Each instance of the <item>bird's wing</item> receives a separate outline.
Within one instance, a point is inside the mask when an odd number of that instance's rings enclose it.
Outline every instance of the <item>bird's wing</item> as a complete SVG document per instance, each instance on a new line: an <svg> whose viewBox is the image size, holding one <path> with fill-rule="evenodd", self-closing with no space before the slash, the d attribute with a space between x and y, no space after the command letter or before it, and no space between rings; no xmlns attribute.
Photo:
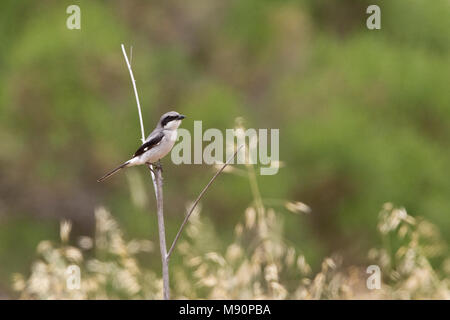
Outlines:
<svg viewBox="0 0 450 320"><path fill-rule="evenodd" d="M152 134L148 137L147 142L146 142L134 153L133 157L136 157L144 153L159 144L164 136L163 132L159 132L156 134Z"/></svg>

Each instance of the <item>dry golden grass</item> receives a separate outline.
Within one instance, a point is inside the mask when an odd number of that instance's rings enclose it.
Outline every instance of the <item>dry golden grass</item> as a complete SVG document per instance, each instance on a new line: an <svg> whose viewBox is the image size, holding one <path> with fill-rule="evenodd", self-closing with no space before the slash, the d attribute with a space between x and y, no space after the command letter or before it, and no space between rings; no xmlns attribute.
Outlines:
<svg viewBox="0 0 450 320"><path fill-rule="evenodd" d="M447 249L435 226L424 220L409 216L404 209L385 204L380 214L378 229L383 239L384 247L371 249L368 254L371 262L380 266L383 278L380 290L368 290L365 284L368 275L361 266L341 268L342 260L338 255L324 259L320 272L313 274L304 256L283 240L283 227L275 209L263 207L257 198L254 205L246 209L244 220L235 227L235 240L222 252L217 251L220 241L210 224L201 219L200 208L193 214L184 240L180 243L177 254L182 254L183 264L172 271L172 290L174 298L241 299L449 299L449 259L444 260L441 270L434 270L429 261L430 257L445 256ZM77 247L67 244L71 227L70 222L61 222L60 235L61 241L58 245L44 240L38 245L37 252L40 258L33 263L29 278L17 274L13 275L14 287L23 299L154 299L162 298L162 281L153 271L142 268L136 256L140 252L153 251L153 244L148 241L126 241L116 221L103 207L96 211L96 239L81 238ZM80 289L70 291L66 285L68 265L77 264L81 270ZM83 252L95 245L95 257L85 260Z"/></svg>

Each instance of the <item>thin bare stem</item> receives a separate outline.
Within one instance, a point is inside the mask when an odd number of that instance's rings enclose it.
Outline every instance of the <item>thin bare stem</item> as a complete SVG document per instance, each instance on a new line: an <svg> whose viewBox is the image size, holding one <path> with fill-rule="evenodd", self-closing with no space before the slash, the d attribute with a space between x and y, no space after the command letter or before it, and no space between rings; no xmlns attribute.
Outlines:
<svg viewBox="0 0 450 320"><path fill-rule="evenodd" d="M248 163L247 167L248 171L248 176L253 197L255 201L258 212L261 216L264 212L264 207L261 195L259 189L256 176L255 170L253 165Z"/></svg>
<svg viewBox="0 0 450 320"><path fill-rule="evenodd" d="M170 300L169 272L167 254L167 250L166 241L164 220L163 205L163 183L162 170L160 166L153 166L155 173L157 189L156 195L157 201L157 212L158 224L160 247L162 266L163 288L163 298L166 300Z"/></svg>
<svg viewBox="0 0 450 320"><path fill-rule="evenodd" d="M148 165L150 171L153 184L155 191L157 206L158 229L159 233L162 266L163 286L163 296L166 300L170 299L169 276L167 253L167 249L165 235L165 231L163 209L163 200L162 171L160 165L159 167ZM136 84L130 63L129 61L123 44L121 44L122 51L129 71L133 86L137 104L141 130L141 138L143 144L145 141L145 134L141 109ZM132 48L130 54L132 56Z"/></svg>
<svg viewBox="0 0 450 320"><path fill-rule="evenodd" d="M143 121L141 109L137 90L136 84L131 66L126 53L125 48L123 44L121 44L122 51L129 71L132 82L133 87L136 99L138 110L140 123L141 131L141 138L143 144L145 141L145 137Z"/></svg>
<svg viewBox="0 0 450 320"><path fill-rule="evenodd" d="M176 236L167 254L166 259L168 261L174 249L176 244L180 237L182 232L190 217L195 208L205 193L214 181L221 173L226 167L235 157L239 151L243 146L242 144L236 151L227 161L216 173L209 182L204 188L199 195L188 212L176 235Z"/></svg>
<svg viewBox="0 0 450 320"><path fill-rule="evenodd" d="M136 84L131 66L126 53L125 48L123 44L121 44L122 51L129 71L134 91L136 99L139 117L141 130L141 139L142 143L145 143L145 132L144 128L142 115L140 103L138 94ZM156 195L156 189L157 189L155 177L153 171L151 171L151 175L153 184L154 185L155 193ZM131 48L131 56L132 54L132 46Z"/></svg>

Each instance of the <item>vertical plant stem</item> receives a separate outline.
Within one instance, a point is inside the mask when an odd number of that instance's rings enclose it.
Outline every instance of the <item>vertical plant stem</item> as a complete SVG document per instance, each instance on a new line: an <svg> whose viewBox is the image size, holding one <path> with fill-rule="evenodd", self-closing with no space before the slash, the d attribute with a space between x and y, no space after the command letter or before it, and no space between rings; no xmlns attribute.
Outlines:
<svg viewBox="0 0 450 320"><path fill-rule="evenodd" d="M138 93L135 80L131 66L126 53L125 48L123 44L121 44L122 51L125 59L125 61L129 71L133 87L136 99L139 117L141 132L141 138L143 144L145 141L145 137L143 120L142 115Z"/></svg>
<svg viewBox="0 0 450 320"><path fill-rule="evenodd" d="M169 276L167 252L164 221L163 208L163 185L162 170L160 166L153 166L153 171L151 165L148 165L154 187L157 204L157 209L158 227L160 243L163 283L163 298L167 300L170 299ZM138 110L141 133L141 138L143 144L145 141L145 134L141 110L137 88L130 62L127 56L123 43L121 46L125 61L129 71L135 95ZM131 57L132 55L132 48L131 50Z"/></svg>
<svg viewBox="0 0 450 320"><path fill-rule="evenodd" d="M261 216L264 212L264 207L257 180L255 169L253 165L253 164L248 163L246 164L248 175L249 181L252 193L257 209L258 214Z"/></svg>
<svg viewBox="0 0 450 320"><path fill-rule="evenodd" d="M163 297L166 301L170 299L169 274L167 252L164 220L163 201L163 183L162 170L160 166L153 166L155 174L156 186L157 212L158 224L159 237L160 247L162 266L163 290ZM150 170L150 164L149 167Z"/></svg>

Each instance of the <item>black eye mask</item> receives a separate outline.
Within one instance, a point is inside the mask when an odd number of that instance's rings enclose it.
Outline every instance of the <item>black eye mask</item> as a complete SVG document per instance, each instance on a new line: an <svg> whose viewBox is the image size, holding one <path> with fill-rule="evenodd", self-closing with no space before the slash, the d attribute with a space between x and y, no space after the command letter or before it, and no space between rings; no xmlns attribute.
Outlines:
<svg viewBox="0 0 450 320"><path fill-rule="evenodd" d="M163 119L161 123L161 124L163 127L168 123L171 121L176 120L180 117L177 115L175 116L168 116Z"/></svg>

